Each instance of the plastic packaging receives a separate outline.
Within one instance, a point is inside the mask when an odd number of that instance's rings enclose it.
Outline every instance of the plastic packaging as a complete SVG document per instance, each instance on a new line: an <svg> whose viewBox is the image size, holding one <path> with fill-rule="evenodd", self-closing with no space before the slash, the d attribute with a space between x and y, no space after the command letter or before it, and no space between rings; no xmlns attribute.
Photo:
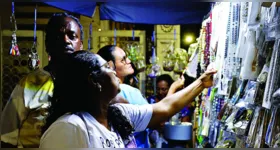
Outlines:
<svg viewBox="0 0 280 150"><path fill-rule="evenodd" d="M260 107L256 107L253 118L251 122L250 128L248 134L248 136L246 142L250 148L254 146L254 144L257 132L257 124L258 126L257 122L259 118L260 110L261 108Z"/></svg>

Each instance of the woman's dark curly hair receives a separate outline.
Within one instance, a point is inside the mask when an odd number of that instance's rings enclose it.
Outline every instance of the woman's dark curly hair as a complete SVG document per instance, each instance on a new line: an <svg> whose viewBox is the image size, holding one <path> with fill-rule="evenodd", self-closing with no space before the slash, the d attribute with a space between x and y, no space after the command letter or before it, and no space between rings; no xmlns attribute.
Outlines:
<svg viewBox="0 0 280 150"><path fill-rule="evenodd" d="M96 55L90 52L86 51L78 51L71 54L67 55L65 60L67 60L63 66L56 74L56 78L54 82L54 94L52 98L50 98L51 104L49 111L49 115L46 120L46 123L42 130L43 134L49 127L49 126L61 116L67 113L75 114L81 112L97 113L100 112L100 101L98 98L100 94L99 87L95 83L100 82L104 76L99 63L98 59ZM129 140L129 136L133 133L133 129L130 123L126 117L122 113L119 108L111 104L108 108L108 120L110 125L119 133L123 140Z"/></svg>

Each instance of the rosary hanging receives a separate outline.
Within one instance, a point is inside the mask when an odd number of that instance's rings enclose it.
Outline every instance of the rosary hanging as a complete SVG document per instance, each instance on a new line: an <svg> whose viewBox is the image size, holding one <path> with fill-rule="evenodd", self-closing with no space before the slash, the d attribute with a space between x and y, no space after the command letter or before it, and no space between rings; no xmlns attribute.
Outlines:
<svg viewBox="0 0 280 150"><path fill-rule="evenodd" d="M12 42L11 42L12 44L10 49L9 54L13 56L18 56L20 55L19 48L18 49L16 34L17 28L15 16L14 6L14 2L12 2L12 14L10 18L10 22L14 25L14 29L12 35Z"/></svg>
<svg viewBox="0 0 280 150"><path fill-rule="evenodd" d="M34 15L35 13L34 22L34 40L33 45L30 51L28 62L29 68L32 70L38 69L39 68L39 64L40 62L39 57L37 51L37 44L36 29L36 24L37 12L37 8L35 8L35 12Z"/></svg>

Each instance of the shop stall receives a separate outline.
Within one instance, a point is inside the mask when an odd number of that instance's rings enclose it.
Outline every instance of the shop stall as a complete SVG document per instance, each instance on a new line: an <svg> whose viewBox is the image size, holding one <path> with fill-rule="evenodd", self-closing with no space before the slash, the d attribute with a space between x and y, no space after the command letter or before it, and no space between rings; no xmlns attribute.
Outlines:
<svg viewBox="0 0 280 150"><path fill-rule="evenodd" d="M261 148L270 147L277 148L279 145L279 90L279 42L278 32L279 28L279 10L276 2L270 4L259 2L222 2L215 4L209 14L209 17L202 22L200 37L198 38L197 43L193 45L195 50L191 54L195 59L190 60L189 67L187 72L197 74L205 71L207 67L212 66L218 69L218 73L214 76L215 84L212 88L206 89L201 96L196 99L196 106L194 124L196 131L196 147L235 148Z"/></svg>
<svg viewBox="0 0 280 150"><path fill-rule="evenodd" d="M155 24L166 24L170 25L181 24L201 23L200 35L187 51L178 47L174 44L179 33L175 30L170 32L172 39L168 41L167 48L161 51L163 53L156 53L156 32L152 36L152 54L151 58L145 58L145 51L141 44L145 46L145 31L122 31L110 30L103 32L92 31L92 23L88 29L88 50L98 49L96 42L104 35L112 37L115 45L117 34L122 32L130 38L138 37L140 42L135 45L126 43L129 58L136 64L136 68L145 73L142 78L147 77L153 79L154 88L155 92L155 78L160 74L160 70L168 72L173 72L178 75L185 74L190 77L197 78L211 66L219 71L214 76L214 86L204 90L202 94L195 99L195 108L192 123L180 123L179 114L172 117L165 127L165 133L158 144L159 148L164 140L181 141L180 146L188 143L184 141L193 140L191 145L196 148L264 148L269 147L278 148L280 144L280 123L279 119L280 81L279 77L280 71L280 36L280 18L279 3L247 2L221 2L200 4L192 2L188 4L179 0L171 3L143 2L139 6L139 2L124 3L108 2L101 3L89 2L44 2L47 4L62 9L90 17L94 15L95 9L98 5L101 20L112 20L117 22ZM35 10L34 33L27 36L34 37L34 43L30 45L37 57L31 52L27 60L31 70L42 66L38 61L38 54L41 58L44 54L36 51L37 41L42 42L43 32L36 32L36 8ZM11 55L18 55L16 36L20 37L26 34L15 27L13 32L0 32L5 36L13 35ZM159 66L157 55L161 55L165 59L161 61L163 66ZM146 59L150 59L150 66L145 63ZM42 49L43 44L38 46ZM1 78L5 77L2 73Z"/></svg>

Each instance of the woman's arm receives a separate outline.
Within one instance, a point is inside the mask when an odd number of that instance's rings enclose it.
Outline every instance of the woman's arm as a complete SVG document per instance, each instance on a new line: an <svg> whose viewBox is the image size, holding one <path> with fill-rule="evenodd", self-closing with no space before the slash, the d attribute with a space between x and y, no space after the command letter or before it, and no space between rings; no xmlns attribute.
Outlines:
<svg viewBox="0 0 280 150"><path fill-rule="evenodd" d="M166 97L158 103L152 104L153 110L153 114L148 126L148 127L152 127L163 121L164 121L171 117L182 109L183 107L188 105L191 101L195 99L196 96L200 94L203 90L205 88L211 87L213 83L212 75L216 73L217 71L212 69L208 71L207 71L200 77L190 85L182 90L175 93Z"/></svg>

